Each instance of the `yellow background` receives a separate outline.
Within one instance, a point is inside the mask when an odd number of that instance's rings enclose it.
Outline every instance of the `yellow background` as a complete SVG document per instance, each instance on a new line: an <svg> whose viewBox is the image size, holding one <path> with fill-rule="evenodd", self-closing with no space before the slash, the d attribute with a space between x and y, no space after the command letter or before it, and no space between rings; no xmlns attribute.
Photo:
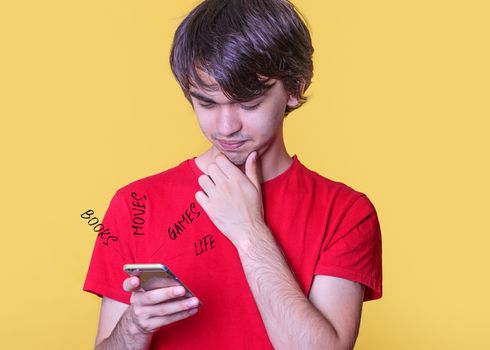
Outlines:
<svg viewBox="0 0 490 350"><path fill-rule="evenodd" d="M315 48L315 75L309 94L312 100L286 118L287 149L309 167L368 194L378 210L383 232L384 298L364 304L363 321L356 349L490 349L489 317L489 177L490 9L488 1L397 0L347 1L296 0L296 4L309 21ZM198 1L46 0L42 1L3 1L0 6L1 209L1 301L0 349L91 349L97 327L99 299L81 290L96 235L79 215L90 208L101 218L115 190L129 182L163 170L207 148L190 107L170 72L168 58L172 36L180 20Z"/></svg>

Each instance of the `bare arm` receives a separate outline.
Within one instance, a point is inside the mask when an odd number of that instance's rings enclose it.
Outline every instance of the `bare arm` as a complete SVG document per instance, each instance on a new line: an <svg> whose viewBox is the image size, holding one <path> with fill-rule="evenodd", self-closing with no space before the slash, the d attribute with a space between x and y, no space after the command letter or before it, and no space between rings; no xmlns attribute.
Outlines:
<svg viewBox="0 0 490 350"><path fill-rule="evenodd" d="M95 350L110 349L127 349L126 344L132 344L132 348L137 349L147 349L151 340L152 334L145 334L140 332L131 322L129 310L129 305L104 297L102 301L100 315L98 332L96 338Z"/></svg>
<svg viewBox="0 0 490 350"><path fill-rule="evenodd" d="M237 248L246 277L272 344L277 349L342 349L351 349L356 341L362 305L363 287L353 282L321 276L315 277L310 294L311 301L305 296L296 281L273 235L265 223L257 159L257 152L253 152L247 157L244 174L223 155L218 155L213 163L208 165L208 175L199 176L199 183L203 191L198 191L195 196L197 200L217 227Z"/></svg>
<svg viewBox="0 0 490 350"><path fill-rule="evenodd" d="M132 292L131 300L129 305L104 297L101 306L99 324L95 347L96 350L114 349L121 350L125 349L138 350L148 349L154 332L163 326L189 317L197 313L197 306L198 302L196 298L188 298L180 300L174 299L182 296L185 291L180 287L161 288L149 291L140 291L139 280L136 276L124 280L124 290Z"/></svg>
<svg viewBox="0 0 490 350"><path fill-rule="evenodd" d="M352 349L357 337L361 314L364 287L359 284L343 279L325 276L316 276L313 283L310 294L310 301L306 298L296 281L281 251L266 225L261 231L249 236L253 238L246 243L237 247L248 282L262 317L272 344L277 349Z"/></svg>

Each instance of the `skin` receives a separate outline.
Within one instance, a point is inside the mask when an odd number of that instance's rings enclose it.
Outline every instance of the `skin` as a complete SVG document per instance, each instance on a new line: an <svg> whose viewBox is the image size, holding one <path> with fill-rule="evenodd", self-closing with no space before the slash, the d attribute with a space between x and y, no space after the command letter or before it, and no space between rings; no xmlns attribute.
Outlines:
<svg viewBox="0 0 490 350"><path fill-rule="evenodd" d="M290 166L292 160L285 147L283 136L283 122L286 105L295 106L299 100L286 92L281 81L272 81L276 83L266 95L246 103L236 103L228 99L220 90L211 92L195 87L191 88L192 103L201 129L212 145L206 152L196 158L196 164L205 174L197 179L202 189L195 194L196 199L216 226L236 246L249 285L254 297L270 339L275 349L352 349L358 336L364 290L362 285L344 279L320 275L315 276L309 295L305 296L296 281L282 253L264 219L260 184L280 174ZM125 279L123 288L132 293L130 306L104 297L102 303L96 349L124 349L129 342L132 349L148 349L153 331L170 323L190 317L199 310L193 305L186 305L187 300L175 301L175 288L163 288L145 292L140 290L138 277ZM202 78L209 83L216 83L212 78L202 73ZM240 142L236 148L230 149L230 142ZM228 142L228 147L219 142Z"/></svg>
<svg viewBox="0 0 490 350"><path fill-rule="evenodd" d="M270 84L274 84L265 95L245 103L238 103L231 101L220 91L209 92L195 87L190 88L193 107L202 132L213 146L208 151L196 158L197 164L205 173L209 164L213 163L218 155L222 154L243 171L246 159L254 151L258 151L260 160L262 176L265 181L278 175L288 168L292 161L286 150L283 137L283 126L286 104L293 106L298 104L298 99L287 94L284 89L282 82L277 80L271 80ZM244 141L246 142L236 150L226 150L218 141L227 141L231 142ZM201 77L207 84L217 84L212 78L201 72ZM209 104L209 99L215 102Z"/></svg>

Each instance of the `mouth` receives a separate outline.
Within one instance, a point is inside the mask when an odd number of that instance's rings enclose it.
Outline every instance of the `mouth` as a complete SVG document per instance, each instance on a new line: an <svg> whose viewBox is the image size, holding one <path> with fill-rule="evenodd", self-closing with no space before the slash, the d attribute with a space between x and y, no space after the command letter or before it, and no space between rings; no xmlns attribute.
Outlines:
<svg viewBox="0 0 490 350"><path fill-rule="evenodd" d="M247 140L237 141L231 141L221 140L217 140L218 144L219 144L221 149L224 150L229 151L236 150L242 146L246 141Z"/></svg>

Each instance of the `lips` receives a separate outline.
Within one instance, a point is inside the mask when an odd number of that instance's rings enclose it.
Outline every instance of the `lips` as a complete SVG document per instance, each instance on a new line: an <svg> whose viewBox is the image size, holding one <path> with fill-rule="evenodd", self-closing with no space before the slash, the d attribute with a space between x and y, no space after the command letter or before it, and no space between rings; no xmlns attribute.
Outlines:
<svg viewBox="0 0 490 350"><path fill-rule="evenodd" d="M220 146L223 150L235 150L242 146L246 141L247 140L241 141L233 141L217 140Z"/></svg>

